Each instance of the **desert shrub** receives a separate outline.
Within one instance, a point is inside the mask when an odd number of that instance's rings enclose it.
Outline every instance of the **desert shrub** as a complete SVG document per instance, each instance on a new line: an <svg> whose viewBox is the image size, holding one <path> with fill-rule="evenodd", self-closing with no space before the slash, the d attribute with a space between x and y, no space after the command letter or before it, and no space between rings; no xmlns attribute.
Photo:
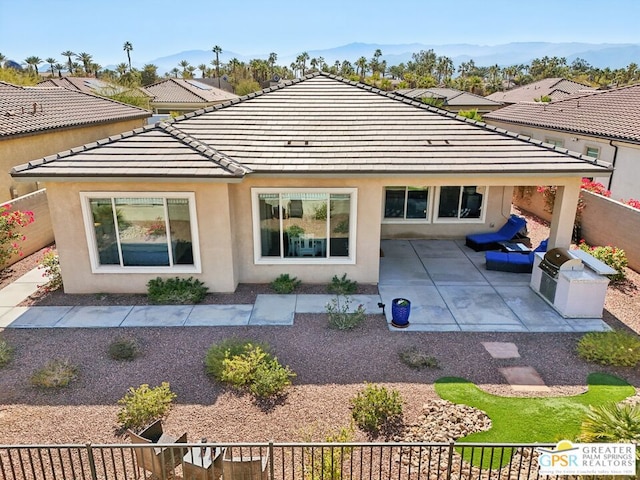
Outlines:
<svg viewBox="0 0 640 480"><path fill-rule="evenodd" d="M291 383L291 379L296 375L288 367L280 364L276 357L270 353L268 345L256 344L245 340L229 339L217 344L212 345L209 349L205 358L205 368L207 373L218 380L229 384L240 389L247 390L258 398L266 398L280 395Z"/></svg>
<svg viewBox="0 0 640 480"><path fill-rule="evenodd" d="M292 277L288 274L282 274L276 278L271 284L272 289L279 294L287 294L292 293L295 289L299 287L301 283L296 277Z"/></svg>
<svg viewBox="0 0 640 480"><path fill-rule="evenodd" d="M439 368L438 360L434 357L428 355L426 352L420 351L417 347L413 346L402 350L398 353L399 357L403 363L412 368L419 370L423 368Z"/></svg>
<svg viewBox="0 0 640 480"><path fill-rule="evenodd" d="M15 350L13 346L8 343L7 341L0 339L0 368L2 368L12 361L14 354Z"/></svg>
<svg viewBox="0 0 640 480"><path fill-rule="evenodd" d="M597 363L602 365L623 366L635 367L640 361L640 338L633 334L620 331L611 331L607 332L592 332L588 333L581 338L577 345L577 352L580 357L588 361Z"/></svg>
<svg viewBox="0 0 640 480"><path fill-rule="evenodd" d="M364 389L351 399L352 417L356 425L363 430L374 436L378 435L382 431L394 425L402 419L403 407L403 402L399 393L396 389L388 390L383 386L379 386L367 383Z"/></svg>
<svg viewBox="0 0 640 480"><path fill-rule="evenodd" d="M588 443L633 443L640 446L640 404L622 404L609 403L597 406L590 406L590 411L581 425L579 440ZM636 447L636 478L640 473L640 448Z"/></svg>
<svg viewBox="0 0 640 480"><path fill-rule="evenodd" d="M352 447L348 447L336 445L319 449L304 448L304 463L305 479L310 480L339 479L343 478L343 468L349 461ZM333 443L348 443L354 441L353 428L341 427L337 432L326 437L324 442Z"/></svg>
<svg viewBox="0 0 640 480"><path fill-rule="evenodd" d="M38 286L40 288L47 292L56 290L62 287L63 283L58 255L51 249L47 249L44 254L42 260L40 261L39 268L44 270L43 277L47 278L47 283Z"/></svg>
<svg viewBox="0 0 640 480"><path fill-rule="evenodd" d="M628 264L628 261L624 250L613 246L590 246L582 240L579 244L580 249L590 254L597 259L603 262L614 269L619 273L608 276L613 281L620 281L626 278L626 268Z"/></svg>
<svg viewBox="0 0 640 480"><path fill-rule="evenodd" d="M336 295L325 307L327 313L329 318L329 327L338 330L351 330L361 325L365 318L366 312L364 307L361 303L353 312L350 307L351 299L347 296Z"/></svg>
<svg viewBox="0 0 640 480"><path fill-rule="evenodd" d="M171 391L169 382L163 382L160 386L150 388L148 384L142 384L138 388L130 387L127 393L117 403L123 407L117 412L117 420L122 427L137 430L141 429L153 422L166 416L172 406L173 401L177 395Z"/></svg>
<svg viewBox="0 0 640 480"><path fill-rule="evenodd" d="M130 361L134 359L139 355L140 351L138 343L134 338L124 336L115 339L109 344L108 351L110 358L117 360L123 360Z"/></svg>
<svg viewBox="0 0 640 480"><path fill-rule="evenodd" d="M328 292L338 295L348 295L356 293L357 289L357 282L348 279L346 273L339 277L335 274L327 288Z"/></svg>
<svg viewBox="0 0 640 480"><path fill-rule="evenodd" d="M177 277L166 279L158 278L150 280L147 284L149 301L154 304L193 304L201 302L206 296L208 289L202 282L191 277L187 279Z"/></svg>
<svg viewBox="0 0 640 480"><path fill-rule="evenodd" d="M46 388L56 388L65 387L77 379L79 369L68 360L64 359L54 359L49 362L43 367L35 371L30 378L31 384L37 387Z"/></svg>

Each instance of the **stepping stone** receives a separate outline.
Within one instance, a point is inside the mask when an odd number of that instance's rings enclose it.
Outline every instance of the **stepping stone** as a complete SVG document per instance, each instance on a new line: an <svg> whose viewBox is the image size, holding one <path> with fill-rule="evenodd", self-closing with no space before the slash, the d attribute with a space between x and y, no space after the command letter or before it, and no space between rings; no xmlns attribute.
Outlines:
<svg viewBox="0 0 640 480"><path fill-rule="evenodd" d="M520 356L517 347L514 343L508 342L482 342L482 344L491 356L493 358L499 359L520 358Z"/></svg>
<svg viewBox="0 0 640 480"><path fill-rule="evenodd" d="M527 391L531 392L538 391L550 391L536 370L532 367L524 366L526 367L508 367L499 369L500 373L504 376L514 391Z"/></svg>

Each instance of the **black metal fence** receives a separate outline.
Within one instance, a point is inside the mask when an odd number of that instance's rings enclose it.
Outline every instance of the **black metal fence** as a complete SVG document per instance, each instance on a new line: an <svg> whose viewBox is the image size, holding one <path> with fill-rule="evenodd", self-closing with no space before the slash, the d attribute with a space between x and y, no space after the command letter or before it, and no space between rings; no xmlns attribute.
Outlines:
<svg viewBox="0 0 640 480"><path fill-rule="evenodd" d="M554 446L538 444L370 443L271 443L234 444L192 443L137 445L128 444L94 445L0 445L0 480L123 480L141 478L200 480L273 480L470 480L476 479L525 480L539 477L536 448Z"/></svg>

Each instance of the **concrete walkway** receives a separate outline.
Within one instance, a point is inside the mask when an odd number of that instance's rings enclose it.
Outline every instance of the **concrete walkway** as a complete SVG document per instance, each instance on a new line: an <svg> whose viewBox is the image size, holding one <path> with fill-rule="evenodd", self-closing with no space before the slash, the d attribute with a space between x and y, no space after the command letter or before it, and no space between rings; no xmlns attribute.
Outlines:
<svg viewBox="0 0 640 480"><path fill-rule="evenodd" d="M390 330L398 332L417 331L527 332L580 332L609 330L608 325L600 319L578 319L564 318L529 288L530 275L485 270L483 252L475 252L465 246L463 241L437 240L383 240L381 246L384 254L380 262L379 295L353 295L351 303L352 310L362 303L369 314L383 313L378 303L386 304L384 311ZM80 328L117 327L206 326L292 325L295 313L324 313L333 295L258 295L255 304L236 305L72 307L17 307L21 302L37 290L38 284L44 283L41 270L35 269L0 291L0 328L46 328L57 327ZM391 326L391 301L399 296L411 300L410 326L402 330Z"/></svg>

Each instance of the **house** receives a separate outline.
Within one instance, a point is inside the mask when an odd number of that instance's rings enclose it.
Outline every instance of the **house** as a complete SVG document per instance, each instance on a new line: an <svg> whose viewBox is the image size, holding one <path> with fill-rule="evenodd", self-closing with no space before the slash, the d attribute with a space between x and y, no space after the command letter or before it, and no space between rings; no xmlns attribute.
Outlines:
<svg viewBox="0 0 640 480"><path fill-rule="evenodd" d="M232 292L239 283L265 283L285 272L305 282L327 282L335 275L347 274L350 279L363 283L378 283L381 238L463 238L466 234L499 228L509 216L513 186L546 183L558 185L549 245L569 246L582 177L603 175L609 170L598 161L453 114L396 94L320 72L162 123L136 130L31 162L12 169L14 179L45 182L50 200L56 243L67 293L116 292L145 292L147 281L158 276L187 275L205 282L212 292Z"/></svg>
<svg viewBox="0 0 640 480"><path fill-rule="evenodd" d="M190 112L238 98L238 96L225 90L219 89L199 80L189 79L168 78L147 86L143 90L153 97L150 103L151 108L155 114L168 114L172 112L185 113Z"/></svg>
<svg viewBox="0 0 640 480"><path fill-rule="evenodd" d="M151 112L82 92L59 87L23 87L0 81L0 203L39 189L37 182L15 183L9 174L11 168L34 159L49 155L143 126Z"/></svg>
<svg viewBox="0 0 640 480"><path fill-rule="evenodd" d="M535 103L520 103L503 108L484 117L486 122L554 145L587 155L611 166L615 170L611 176L594 178L612 191L612 197L618 199L640 198L640 113L640 84L610 90L598 91L545 104Z"/></svg>
<svg viewBox="0 0 640 480"><path fill-rule="evenodd" d="M84 77L66 76L64 77L52 77L37 83L37 87L62 87L70 90L100 95L103 91L115 88L116 86L114 85L94 77ZM119 87L120 89L124 89L124 87Z"/></svg>
<svg viewBox="0 0 640 480"><path fill-rule="evenodd" d="M496 92L485 97L487 99L505 104L511 104L523 102L530 102L539 101L546 97L552 100L559 100L575 94L596 91L593 87L570 80L562 78L548 78L506 91Z"/></svg>
<svg viewBox="0 0 640 480"><path fill-rule="evenodd" d="M457 112L462 111L477 110L481 115L495 110L502 107L502 103L472 93L450 88L435 87L433 88L424 88L402 89L395 90L396 93L418 100L425 99L440 107L449 111Z"/></svg>
<svg viewBox="0 0 640 480"><path fill-rule="evenodd" d="M194 79L201 83L204 83L210 86L218 88L231 93L234 93L234 88L232 84L228 80L227 74L219 78L215 77L210 77L200 78Z"/></svg>

